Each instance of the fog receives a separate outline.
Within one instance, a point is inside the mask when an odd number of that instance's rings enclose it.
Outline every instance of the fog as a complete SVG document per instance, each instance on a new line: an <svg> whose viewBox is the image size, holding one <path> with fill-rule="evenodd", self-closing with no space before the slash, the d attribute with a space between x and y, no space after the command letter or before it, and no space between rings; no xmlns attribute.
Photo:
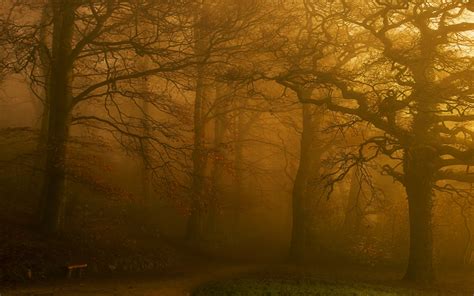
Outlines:
<svg viewBox="0 0 474 296"><path fill-rule="evenodd" d="M373 295L410 295L414 293L472 293L474 211L472 186L474 99L474 3L470 1L417 1L221 0L217 1L7 0L0 4L0 206L0 282L11 288L6 295L25 292L28 287L65 288L69 281L104 290L100 293L83 291L87 295L119 295L102 286L113 278L120 295L228 295ZM165 277L177 275L176 289L167 290ZM123 290L128 285L134 289L130 294ZM56 294L69 296L67 289Z"/></svg>

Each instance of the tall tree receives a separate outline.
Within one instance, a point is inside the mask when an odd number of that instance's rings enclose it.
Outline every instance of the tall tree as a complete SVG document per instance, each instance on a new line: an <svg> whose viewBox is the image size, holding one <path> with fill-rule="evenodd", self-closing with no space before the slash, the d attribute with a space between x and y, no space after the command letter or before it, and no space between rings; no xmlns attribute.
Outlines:
<svg viewBox="0 0 474 296"><path fill-rule="evenodd" d="M132 105L141 99L133 89L133 80L148 76L160 76L164 73L176 72L196 63L195 53L186 50L189 31L185 29L190 22L192 3L170 4L153 1L61 1L51 0L49 4L51 8L51 25L52 36L48 44L44 44L44 38L37 38L41 31L25 22L21 17L14 19L15 13L11 13L8 18L2 20L2 29L9 31L8 35L2 37L2 44L6 49L23 58L11 62L10 67L31 72L31 80L36 78L34 69L46 54L49 58L49 70L46 79L47 87L46 100L49 104L46 163L42 194L42 212L41 227L45 232L55 234L60 232L64 213L64 188L66 174L78 180L83 176L67 169L67 146L71 124L85 124L111 131L136 140L145 139L152 142L161 149L169 151L178 149L165 140L173 136L172 127L157 121L153 123L156 132L161 133L160 138L145 136L132 116L127 115L127 108L120 108L119 100L128 100ZM101 112L87 110L85 106L100 99L104 100L105 110ZM137 67L134 59L136 55L142 56L147 55L152 62L145 68ZM165 103L153 101L153 108L167 114L171 109ZM166 17L181 15L180 22L167 22ZM36 7L24 4L34 16ZM12 11L25 8L21 4L12 6Z"/></svg>
<svg viewBox="0 0 474 296"><path fill-rule="evenodd" d="M49 107L48 122L46 164L44 181L42 185L42 211L41 222L43 229L48 232L58 232L62 226L64 210L64 190L66 174L65 172L67 139L69 134L69 128L71 117L69 110L70 105L72 102L72 86L73 64L71 63L70 56L72 52L76 5L76 1L52 1L52 16L53 30L50 69L50 74L48 78L48 99Z"/></svg>
<svg viewBox="0 0 474 296"><path fill-rule="evenodd" d="M256 44L263 41L247 37L249 33L257 29L258 25L268 20L269 16L265 14L265 2L225 0L220 2L199 1L199 7L195 12L193 28L194 32L193 47L195 54L199 57L199 61L195 68L193 81L195 93L194 108L194 134L192 158L193 166L192 170L191 201L191 210L187 227L187 236L190 241L200 242L204 235L206 217L209 213L209 193L210 189L206 184L209 179L209 161L208 156L210 149L209 123L214 119L213 115L216 108L222 103L215 96L216 81L220 79L233 70L238 70L243 55L254 50Z"/></svg>
<svg viewBox="0 0 474 296"><path fill-rule="evenodd" d="M472 131L468 124L474 119L471 112L473 96L472 77L473 59L464 49L472 47L472 39L466 33L474 28L474 24L469 22L467 3L460 1L447 2L439 1L426 2L405 1L398 4L388 1L380 1L367 3L340 1L322 9L318 1L306 1L308 9L316 22L324 16L324 23L319 22L323 35L329 38L343 40L346 54L335 58L346 62L344 67L328 69L319 64L292 70L278 78L297 92L301 87L324 85L328 91L323 100L310 95L300 101L325 106L331 110L352 116L369 124L380 131L380 135L371 137L363 142L357 151L341 159L340 174L332 175L334 181L343 178L355 163L365 162L383 155L398 162L394 165L390 162L383 167L383 172L392 176L405 187L408 198L410 226L410 252L405 279L419 281L430 281L434 279L433 261L432 212L433 190L450 191L464 191L458 182L473 182L468 170L459 170L472 164ZM344 36L336 28L339 24L349 34ZM344 38L352 35L350 40Z"/></svg>
<svg viewBox="0 0 474 296"><path fill-rule="evenodd" d="M312 169L314 162L314 152L312 148L314 139L315 131L313 112L313 106L307 104L303 104L302 111L302 132L300 146L300 157L298 169L294 181L292 196L292 208L293 212L292 217L292 235L290 251L290 256L295 259L303 259L307 252L310 225L308 224L309 220L310 203L308 199L309 187Z"/></svg>

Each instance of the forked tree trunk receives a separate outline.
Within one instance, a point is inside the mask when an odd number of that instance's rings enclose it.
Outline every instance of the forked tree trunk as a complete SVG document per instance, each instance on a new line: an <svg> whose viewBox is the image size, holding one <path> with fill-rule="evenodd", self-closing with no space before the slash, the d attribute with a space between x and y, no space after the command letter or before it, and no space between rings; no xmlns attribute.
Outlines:
<svg viewBox="0 0 474 296"><path fill-rule="evenodd" d="M429 148L415 148L405 150L404 168L405 176L405 186L408 198L410 229L410 249L408 265L404 279L419 282L430 282L434 280L434 272L432 259L433 255L432 216L433 162Z"/></svg>
<svg viewBox="0 0 474 296"><path fill-rule="evenodd" d="M45 233L56 234L60 232L64 222L65 198L64 191L66 175L65 164L66 166L66 150L70 123L72 63L69 59L71 50L72 39L74 27L74 14L75 12L74 1L53 1L53 26L52 51L50 75L48 80L49 88L49 103L48 124L46 161L42 192L42 204L41 227Z"/></svg>

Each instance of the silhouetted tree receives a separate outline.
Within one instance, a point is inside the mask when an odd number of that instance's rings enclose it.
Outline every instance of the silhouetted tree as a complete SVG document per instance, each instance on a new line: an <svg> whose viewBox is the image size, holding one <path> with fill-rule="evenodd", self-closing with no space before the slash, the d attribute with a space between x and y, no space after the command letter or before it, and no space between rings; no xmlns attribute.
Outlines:
<svg viewBox="0 0 474 296"><path fill-rule="evenodd" d="M308 10L326 42L335 41L342 42L339 48L335 47L334 61L346 61L338 68L326 67L322 64L302 65L279 76L277 80L298 92L304 87L324 86L328 91L322 99L308 94L300 96L301 102L325 106L330 110L354 117L380 131L379 135L366 139L357 151L341 158L338 172L330 175L333 181L341 180L354 165L384 156L393 161L383 167L383 172L393 177L405 187L408 198L410 226L410 254L405 280L428 281L433 279L432 207L434 190L460 192L465 192L459 182L473 182L469 167L474 160L472 149L472 131L469 125L474 118L471 111L474 93L472 87L473 61L466 49L472 47L472 41L466 34L474 25L468 21L467 3L460 1L445 2L439 1L426 2L404 1L395 3L391 1L363 2L359 1L334 1L323 9L320 1L305 1Z"/></svg>
<svg viewBox="0 0 474 296"><path fill-rule="evenodd" d="M10 32L1 39L4 47L18 57L9 64L10 68L29 71L34 79L37 71L31 70L44 64L43 57L48 56L48 71L44 80L49 111L47 114L48 124L45 176L42 188L42 229L49 233L58 233L61 229L64 210L64 186L67 173L67 146L71 124L87 124L136 139L145 139L165 150L178 149L164 139L172 137L171 128L156 120L153 124L163 137L149 137L143 135L137 124L132 124L132 117L125 115L126 111L121 109L116 102L121 99L128 99L132 102L141 98L136 91L129 89L135 79L178 71L196 63L196 58L192 51L186 51L189 30L183 29L191 22L193 2L178 5L153 1L53 1L38 4L40 8L48 4L51 8L50 22L45 22L51 27L44 29L44 21L30 26L13 12L8 19L2 20L2 29ZM98 99L103 99L106 103L106 116L78 114L79 106ZM148 55L152 63L145 68L137 68L134 59L136 55ZM169 112L170 108L159 102L153 101L154 109ZM182 16L179 22L169 23L165 18L178 15ZM51 30L51 36L45 40L41 35L44 30ZM23 2L12 6L12 11L24 7ZM31 10L31 15L35 15L37 7L26 4ZM159 26L163 31L155 31ZM177 51L177 46L183 50Z"/></svg>

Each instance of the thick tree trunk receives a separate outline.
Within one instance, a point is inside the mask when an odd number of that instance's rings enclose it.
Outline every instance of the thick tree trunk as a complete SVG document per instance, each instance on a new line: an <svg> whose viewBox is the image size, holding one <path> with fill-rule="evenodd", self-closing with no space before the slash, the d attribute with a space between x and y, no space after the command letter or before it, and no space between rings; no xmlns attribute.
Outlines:
<svg viewBox="0 0 474 296"><path fill-rule="evenodd" d="M308 203L306 199L306 195L308 188L308 180L311 174L312 158L312 146L314 131L312 119L312 106L305 104L303 106L303 127L300 148L300 160L292 191L292 235L290 249L290 259L298 261L303 260L305 256L307 244L309 239L308 222L311 219L308 216Z"/></svg>
<svg viewBox="0 0 474 296"><path fill-rule="evenodd" d="M410 229L410 249L408 265L404 279L412 281L423 282L430 282L434 280L433 257L432 215L433 164L432 153L429 148L415 148L405 150L404 170L405 174L405 186L408 198Z"/></svg>
<svg viewBox="0 0 474 296"><path fill-rule="evenodd" d="M41 221L42 228L46 233L55 234L59 233L64 223L64 205L65 207L64 192L66 175L65 171L66 149L68 133L67 120L64 116L60 116L61 118L49 121L52 123L54 120L55 124L51 124L48 134L48 145L46 161L45 175L43 184L42 197L43 203Z"/></svg>
<svg viewBox="0 0 474 296"><path fill-rule="evenodd" d="M53 39L51 65L50 73L48 81L49 87L49 103L47 145L45 174L43 182L42 195L42 204L41 227L44 232L51 234L56 234L60 232L63 225L65 204L64 199L64 192L66 173L65 169L66 161L66 149L69 130L71 101L71 91L72 63L69 59L69 55L71 51L71 47L74 24L74 18L75 8L72 1L53 1Z"/></svg>

